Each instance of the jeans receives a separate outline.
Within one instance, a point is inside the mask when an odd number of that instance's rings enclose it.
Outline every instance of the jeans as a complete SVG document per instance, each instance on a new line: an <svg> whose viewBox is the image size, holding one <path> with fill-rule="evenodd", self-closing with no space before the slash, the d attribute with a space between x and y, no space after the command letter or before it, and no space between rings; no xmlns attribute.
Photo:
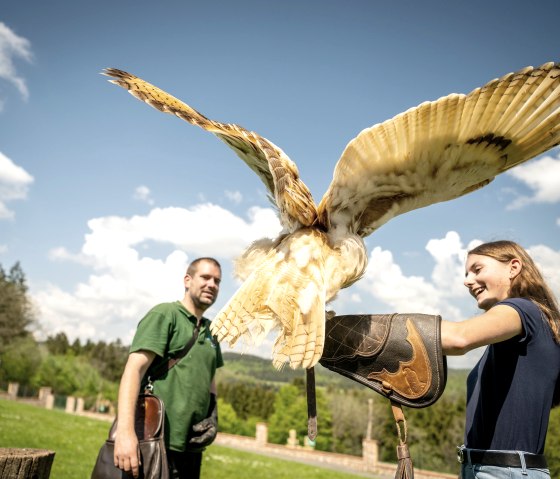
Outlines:
<svg viewBox="0 0 560 479"><path fill-rule="evenodd" d="M506 451L508 452L518 452L523 467L515 467L488 465L485 464L471 463L471 457L468 451L476 451L467 449L464 445L458 448L458 456L461 463L461 479L550 479L550 473L548 469L530 468L526 468L525 463L525 453L517 451Z"/></svg>
<svg viewBox="0 0 560 479"><path fill-rule="evenodd" d="M464 463L461 468L461 479L550 479L550 474L548 469L525 469L525 475L522 468L493 466L487 465L473 464L471 465Z"/></svg>

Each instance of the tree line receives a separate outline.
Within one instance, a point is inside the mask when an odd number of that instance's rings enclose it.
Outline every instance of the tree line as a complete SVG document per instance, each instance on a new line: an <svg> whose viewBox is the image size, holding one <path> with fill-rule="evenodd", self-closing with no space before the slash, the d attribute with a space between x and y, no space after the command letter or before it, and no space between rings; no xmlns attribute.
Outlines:
<svg viewBox="0 0 560 479"><path fill-rule="evenodd" d="M8 272L0 264L0 387L5 389L8 382L17 382L25 388L36 389L42 386L51 386L55 395L84 397L86 408L93 409L102 397L116 406L118 384L128 356L128 347L120 342L70 341L63 331L49 337L45 341L37 342L32 333L37 324L22 268L18 262ZM268 423L269 443L286 444L290 430L294 428L301 445L307 434L307 410L304 375L302 371L275 371L267 359L225 353L225 367L218 371L218 386L220 431L254 437L257 422ZM336 374L317 367L317 384L318 436L314 445L316 449L347 454L361 455L362 443L368 431L369 421L371 438L378 441L381 461L396 462L397 429L391 412L389 401L370 390ZM447 387L441 399L429 408L419 409L404 408L408 424L408 443L416 468L454 473L458 470L454 448L462 443L465 409L465 375L450 372ZM560 473L560 407L552 410L546 450L553 478Z"/></svg>

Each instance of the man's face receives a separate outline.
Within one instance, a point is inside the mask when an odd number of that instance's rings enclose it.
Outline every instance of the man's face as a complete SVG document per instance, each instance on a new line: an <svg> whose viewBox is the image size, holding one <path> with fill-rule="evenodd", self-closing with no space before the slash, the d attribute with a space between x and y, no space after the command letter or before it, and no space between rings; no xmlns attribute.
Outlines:
<svg viewBox="0 0 560 479"><path fill-rule="evenodd" d="M209 308L216 300L218 295L221 278L221 270L214 263L206 261L201 261L197 266L196 272L192 276L188 274L185 277L185 286L188 290L188 294L197 308L203 311Z"/></svg>

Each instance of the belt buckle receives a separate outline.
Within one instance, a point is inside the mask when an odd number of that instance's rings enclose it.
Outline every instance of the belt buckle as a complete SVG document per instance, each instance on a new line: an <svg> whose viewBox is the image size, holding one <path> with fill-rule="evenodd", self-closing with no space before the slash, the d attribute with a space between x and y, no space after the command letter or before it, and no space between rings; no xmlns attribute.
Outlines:
<svg viewBox="0 0 560 479"><path fill-rule="evenodd" d="M463 446L457 446L457 459L459 463L463 464L464 462L464 451L465 447Z"/></svg>

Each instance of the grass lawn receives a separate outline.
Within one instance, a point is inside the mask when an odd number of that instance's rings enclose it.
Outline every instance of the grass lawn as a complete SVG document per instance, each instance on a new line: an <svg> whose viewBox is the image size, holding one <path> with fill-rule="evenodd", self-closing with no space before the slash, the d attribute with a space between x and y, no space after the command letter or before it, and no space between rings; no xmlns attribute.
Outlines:
<svg viewBox="0 0 560 479"><path fill-rule="evenodd" d="M50 479L89 479L98 451L106 437L110 423L89 418L71 415L59 410L48 410L25 404L0 399L0 447L29 448L54 450L56 454L51 472ZM219 446L210 446L204 454L202 474L202 479L216 479L220 478L235 479L306 479L357 479L359 476L272 458Z"/></svg>

